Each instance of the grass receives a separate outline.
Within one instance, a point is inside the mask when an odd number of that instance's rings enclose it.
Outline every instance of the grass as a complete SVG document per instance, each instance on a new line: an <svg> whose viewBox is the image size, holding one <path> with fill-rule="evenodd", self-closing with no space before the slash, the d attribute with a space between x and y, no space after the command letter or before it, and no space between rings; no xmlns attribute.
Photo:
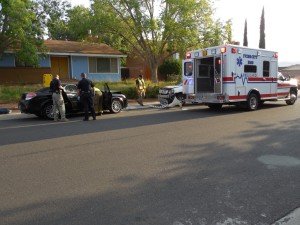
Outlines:
<svg viewBox="0 0 300 225"><path fill-rule="evenodd" d="M18 84L14 85L0 85L0 103L8 102L13 101L18 101L23 93L37 90L43 87L42 84L37 84L27 85ZM111 90L118 90L125 94L128 99L135 99L136 97L135 81L136 80L133 79L129 80L118 82L95 82L95 86L101 89L103 89L105 83L108 83ZM164 81L158 83L154 83L150 81L145 81L147 86L146 93L146 98L157 98L159 88L168 85L173 85L177 82L175 81L164 82Z"/></svg>

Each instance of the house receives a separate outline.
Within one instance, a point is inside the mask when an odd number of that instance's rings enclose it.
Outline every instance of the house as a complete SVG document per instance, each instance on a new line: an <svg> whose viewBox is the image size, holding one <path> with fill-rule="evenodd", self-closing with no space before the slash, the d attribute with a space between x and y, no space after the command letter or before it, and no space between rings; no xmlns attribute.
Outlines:
<svg viewBox="0 0 300 225"><path fill-rule="evenodd" d="M5 51L1 60L0 58L0 83L42 83L44 74L59 74L61 80L80 79L80 73L85 72L88 78L97 81L121 81L121 58L127 56L119 51L112 48L105 44L92 43L86 42L63 41L57 40L45 40L44 43L48 50L45 56L40 56L39 65L37 68L20 65L16 62L13 52Z"/></svg>

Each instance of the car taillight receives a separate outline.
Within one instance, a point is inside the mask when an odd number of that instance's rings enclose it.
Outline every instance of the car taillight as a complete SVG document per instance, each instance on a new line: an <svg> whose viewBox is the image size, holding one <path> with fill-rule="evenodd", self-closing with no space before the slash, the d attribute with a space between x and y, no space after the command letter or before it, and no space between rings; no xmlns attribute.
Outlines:
<svg viewBox="0 0 300 225"><path fill-rule="evenodd" d="M26 94L25 100L29 100L35 97L36 95L36 93L32 92L30 92Z"/></svg>

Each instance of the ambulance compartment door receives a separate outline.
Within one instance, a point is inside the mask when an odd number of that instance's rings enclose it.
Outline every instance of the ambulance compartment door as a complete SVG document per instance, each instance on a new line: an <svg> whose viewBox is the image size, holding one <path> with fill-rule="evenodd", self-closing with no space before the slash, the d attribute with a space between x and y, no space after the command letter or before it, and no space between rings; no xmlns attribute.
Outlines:
<svg viewBox="0 0 300 225"><path fill-rule="evenodd" d="M197 59L195 65L195 76L196 82L195 86L197 91L197 93L204 93L202 92L209 93L213 93L214 91L214 65L214 57L207 57L205 58Z"/></svg>
<svg viewBox="0 0 300 225"><path fill-rule="evenodd" d="M271 86L271 92L272 94L277 93L277 79L276 79L278 76L278 65L277 61L271 61L270 64L270 77L272 81Z"/></svg>
<svg viewBox="0 0 300 225"><path fill-rule="evenodd" d="M222 93L222 69L223 69L221 65L222 65L222 61L220 56L216 56L218 57L215 57L214 64L214 92L217 93Z"/></svg>

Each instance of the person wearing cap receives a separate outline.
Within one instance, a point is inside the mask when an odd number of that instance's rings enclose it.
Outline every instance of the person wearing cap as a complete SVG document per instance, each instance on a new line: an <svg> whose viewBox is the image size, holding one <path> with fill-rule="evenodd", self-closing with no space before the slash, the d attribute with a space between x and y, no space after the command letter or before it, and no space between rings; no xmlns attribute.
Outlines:
<svg viewBox="0 0 300 225"><path fill-rule="evenodd" d="M143 98L145 97L146 87L145 82L142 75L140 74L138 78L136 80L136 86L137 94L138 98L137 101L142 107L143 105Z"/></svg>
<svg viewBox="0 0 300 225"><path fill-rule="evenodd" d="M77 89L77 95L80 96L80 99L83 105L85 116L83 120L84 121L88 121L89 119L89 111L90 111L94 121L95 119L96 121L96 116L94 108L93 97L93 89L94 85L92 81L86 78L86 74L84 72L80 74L82 79L78 82Z"/></svg>
<svg viewBox="0 0 300 225"><path fill-rule="evenodd" d="M65 116L65 107L64 100L62 94L63 90L64 90L59 79L59 75L55 75L55 76L51 82L50 83L50 91L52 94L53 107L54 121L56 122L58 121L63 122L67 122L68 120ZM61 118L59 121L58 117L58 111L59 111Z"/></svg>

